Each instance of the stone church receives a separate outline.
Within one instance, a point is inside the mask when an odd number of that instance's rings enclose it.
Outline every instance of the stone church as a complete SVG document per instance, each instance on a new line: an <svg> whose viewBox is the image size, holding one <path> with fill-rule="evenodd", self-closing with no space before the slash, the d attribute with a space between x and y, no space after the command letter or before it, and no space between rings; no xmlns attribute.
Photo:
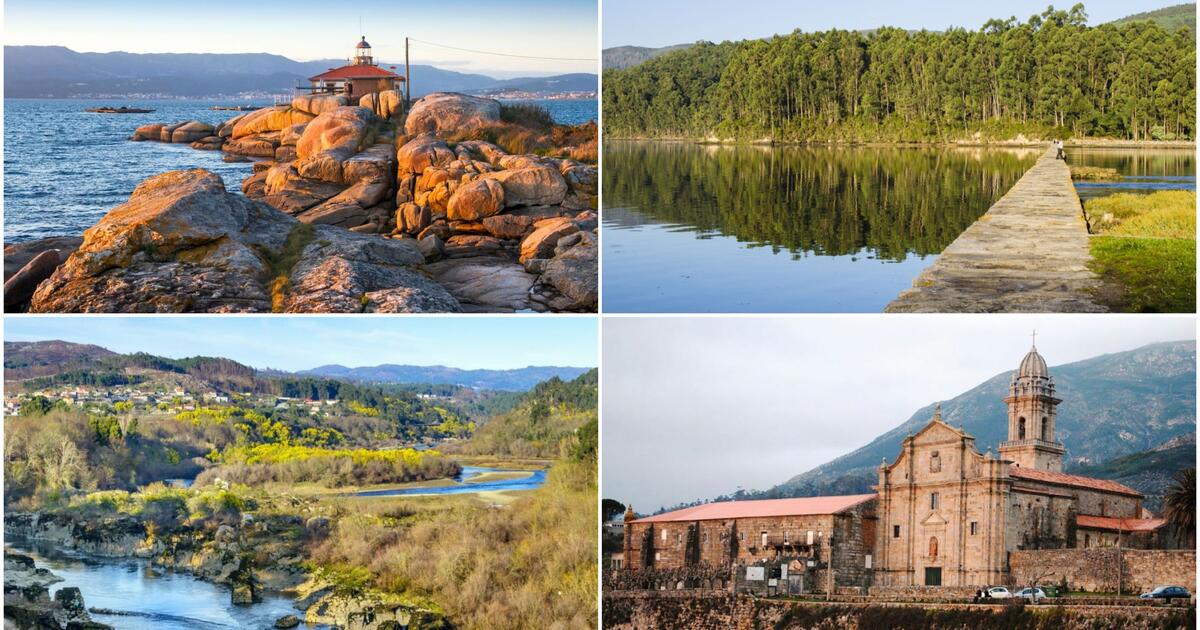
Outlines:
<svg viewBox="0 0 1200 630"><path fill-rule="evenodd" d="M875 584L890 586L962 586L1006 583L1009 552L1019 550L1111 546L1119 535L1125 546L1150 546L1153 535L1166 524L1143 510L1139 492L1115 482L1062 473L1063 448L1055 433L1058 398L1045 361L1034 346L1023 359L1004 400L1008 408L1008 439L999 446L999 454L979 452L972 436L942 420L939 406L932 419L919 432L904 439L899 456L890 465L885 459L879 468L877 515L881 531L876 540Z"/></svg>
<svg viewBox="0 0 1200 630"><path fill-rule="evenodd" d="M925 427L904 439L895 462L880 464L875 494L711 503L635 520L631 506L624 522L624 549L613 556L613 565L629 574L648 569L668 583L639 584L639 588L671 588L697 581L726 583L721 576L733 576L733 589L767 595L827 591L842 587L975 586L1010 583L1013 551L1109 547L1161 549L1177 546L1165 521L1143 510L1141 493L1116 482L1062 473L1065 448L1056 438L1056 412L1059 401L1046 362L1033 346L1021 362L1006 395L1008 435L996 454L978 452L974 437L942 420L939 407Z"/></svg>

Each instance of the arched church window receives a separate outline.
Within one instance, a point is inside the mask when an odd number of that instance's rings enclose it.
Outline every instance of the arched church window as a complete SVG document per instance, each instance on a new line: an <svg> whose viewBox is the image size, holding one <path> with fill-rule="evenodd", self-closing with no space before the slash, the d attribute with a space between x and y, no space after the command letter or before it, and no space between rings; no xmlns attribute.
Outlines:
<svg viewBox="0 0 1200 630"><path fill-rule="evenodd" d="M929 558L938 558L938 541L936 537L931 537L929 544Z"/></svg>
<svg viewBox="0 0 1200 630"><path fill-rule="evenodd" d="M1025 418L1021 417L1018 422L1018 440L1024 440L1026 435L1026 422Z"/></svg>
<svg viewBox="0 0 1200 630"><path fill-rule="evenodd" d="M1043 417L1041 421L1041 440L1045 441L1049 441L1048 424L1048 417Z"/></svg>

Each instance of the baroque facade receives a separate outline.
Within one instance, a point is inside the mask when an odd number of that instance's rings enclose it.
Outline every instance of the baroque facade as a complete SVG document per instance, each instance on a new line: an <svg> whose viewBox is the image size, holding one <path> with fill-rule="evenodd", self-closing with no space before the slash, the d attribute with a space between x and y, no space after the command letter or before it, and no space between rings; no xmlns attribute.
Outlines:
<svg viewBox="0 0 1200 630"><path fill-rule="evenodd" d="M734 590L765 594L828 592L839 587L884 586L983 586L1011 582L1010 553L1018 551L1109 547L1164 548L1174 546L1165 521L1143 510L1141 493L1119 483L1061 472L1066 449L1056 438L1058 397L1045 361L1033 346L1020 363L1006 395L1008 436L995 453L978 451L974 437L942 420L940 405L927 425L904 439L897 459L880 463L875 494L711 503L639 519L627 511L622 552L614 556L618 569L667 572L671 584L684 584L695 569L715 570L729 577Z"/></svg>
<svg viewBox="0 0 1200 630"><path fill-rule="evenodd" d="M1105 546L1121 536L1125 544L1152 544L1148 537L1132 538L1130 532L1154 532L1166 525L1163 519L1152 518L1143 510L1141 494L1119 483L1062 473L1064 448L1055 435L1057 397L1046 363L1034 346L1023 359L1004 400L1008 408L1008 439L999 446L999 455L979 452L971 435L942 421L940 407L926 426L903 441L899 456L890 464L885 460L878 469L879 518L883 531L877 542L876 584L900 586L961 586L1005 583L1009 574L1008 555L1010 551Z"/></svg>

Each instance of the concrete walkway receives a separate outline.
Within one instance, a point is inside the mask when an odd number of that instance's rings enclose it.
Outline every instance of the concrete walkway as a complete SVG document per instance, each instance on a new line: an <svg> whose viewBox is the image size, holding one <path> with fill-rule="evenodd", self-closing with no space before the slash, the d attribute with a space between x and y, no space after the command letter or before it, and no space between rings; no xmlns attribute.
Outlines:
<svg viewBox="0 0 1200 630"><path fill-rule="evenodd" d="M1074 188L1066 162L1056 159L1052 147L1037 162L1005 195L943 251L937 261L922 272L908 289L886 307L885 312L1103 312L1108 309L1093 301L1091 293L1101 282L1087 267L1090 257L1087 231L1080 201Z"/></svg>

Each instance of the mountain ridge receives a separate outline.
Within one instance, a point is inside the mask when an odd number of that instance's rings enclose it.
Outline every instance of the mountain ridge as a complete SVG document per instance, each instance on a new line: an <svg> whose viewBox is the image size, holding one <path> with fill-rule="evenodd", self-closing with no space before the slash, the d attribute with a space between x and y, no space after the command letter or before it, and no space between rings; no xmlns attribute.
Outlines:
<svg viewBox="0 0 1200 630"><path fill-rule="evenodd" d="M333 364L297 371L254 368L230 359L200 356L172 359L140 352L124 354L113 352L100 346L55 340L30 342L4 341L4 376L6 380L21 380L51 376L55 374L74 371L110 371L114 369L154 367L160 369L192 369L200 365L214 366L224 375L234 375L240 378L324 378L363 383L388 384L452 385L484 390L523 392L554 377L569 381L595 368L564 366L532 366L503 370L471 370L438 365L427 366L386 364L354 368Z"/></svg>
<svg viewBox="0 0 1200 630"><path fill-rule="evenodd" d="M1196 406L1195 401L1196 341L1189 340L1157 343L1049 367L1062 403L1058 406L1057 437L1067 448L1064 471L1121 481L1151 498L1163 494L1161 485L1180 462L1180 453L1190 453L1186 461L1195 461ZM883 458L894 462L905 436L920 429L931 419L937 400L916 410L909 418L856 449L764 490L740 490L711 500L739 500L867 493L877 480L877 467ZM1007 430L1007 411L1002 399L1015 368L1000 373L950 399L941 401L943 420L976 437L976 449L995 453Z"/></svg>
<svg viewBox="0 0 1200 630"><path fill-rule="evenodd" d="M78 52L64 46L5 45L4 49L5 93L6 98L76 98L111 96L117 93L134 94L159 94L176 97L220 97L252 92L273 93L290 92L297 83L306 84L308 77L349 62L338 59L322 59L302 62L271 53L133 53L118 51L100 53ZM425 64L411 65L414 96L440 91L476 92L516 89L538 92L596 91L596 74L580 73L498 79L486 75L456 72ZM395 66L402 74L403 62L380 62L383 67Z"/></svg>

